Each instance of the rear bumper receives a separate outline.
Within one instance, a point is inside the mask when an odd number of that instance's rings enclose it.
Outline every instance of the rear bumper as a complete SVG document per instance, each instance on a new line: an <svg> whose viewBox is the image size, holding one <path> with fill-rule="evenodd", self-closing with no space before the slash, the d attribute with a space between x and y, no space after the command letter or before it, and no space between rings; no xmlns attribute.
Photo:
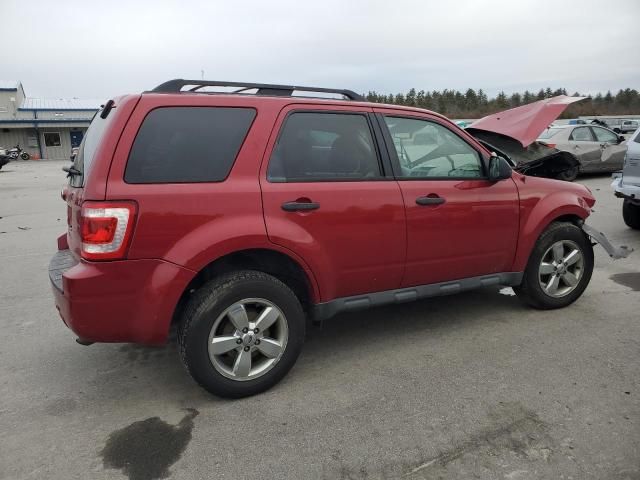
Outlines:
<svg viewBox="0 0 640 480"><path fill-rule="evenodd" d="M57 309L64 323L82 340L94 342L131 342L149 344L158 344L166 342L173 313L182 293L194 275L192 271L161 260L129 260L105 262L78 262L71 254L70 250L59 250L50 262L49 273Z"/></svg>
<svg viewBox="0 0 640 480"><path fill-rule="evenodd" d="M640 184L635 184L623 183L623 175L616 175L611 185L615 192L615 195L620 198L624 198L635 202L640 203Z"/></svg>

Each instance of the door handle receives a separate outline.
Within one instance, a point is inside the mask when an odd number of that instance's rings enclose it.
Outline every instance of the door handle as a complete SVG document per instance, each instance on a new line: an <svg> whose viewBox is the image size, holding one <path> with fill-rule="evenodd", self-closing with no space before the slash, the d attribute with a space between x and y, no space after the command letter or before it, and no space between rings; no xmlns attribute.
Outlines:
<svg viewBox="0 0 640 480"><path fill-rule="evenodd" d="M423 206L444 204L447 201L443 198L438 196L424 196L416 198L416 204Z"/></svg>
<svg viewBox="0 0 640 480"><path fill-rule="evenodd" d="M290 202L286 202L282 204L281 208L285 211L289 212L300 211L309 211L318 209L320 206L320 204L316 202L304 202L292 201Z"/></svg>

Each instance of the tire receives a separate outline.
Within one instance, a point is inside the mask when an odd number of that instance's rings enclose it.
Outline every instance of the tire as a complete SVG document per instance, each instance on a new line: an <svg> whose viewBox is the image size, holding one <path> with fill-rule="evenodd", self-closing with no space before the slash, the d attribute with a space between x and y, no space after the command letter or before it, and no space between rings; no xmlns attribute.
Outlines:
<svg viewBox="0 0 640 480"><path fill-rule="evenodd" d="M30 155L26 152L22 152L20 156L21 156L22 160L28 160L30 159Z"/></svg>
<svg viewBox="0 0 640 480"><path fill-rule="evenodd" d="M640 230L640 205L633 204L630 200L624 198L622 212L624 221L627 226L633 229Z"/></svg>
<svg viewBox="0 0 640 480"><path fill-rule="evenodd" d="M618 128L615 128L613 129L614 133L620 134L621 132L622 131Z"/></svg>
<svg viewBox="0 0 640 480"><path fill-rule="evenodd" d="M290 288L274 277L258 271L244 270L224 275L205 284L195 293L188 303L183 314L178 335L178 345L181 358L188 372L199 385L209 392L221 397L240 398L263 392L278 383L294 365L301 351L305 336L305 316L300 302ZM218 347L226 351L220 354L211 351L218 340ZM260 323L267 325L263 331L252 332ZM282 345L277 355L270 350L273 345ZM238 324L247 325L250 329L240 330ZM261 313L267 321L259 322ZM271 356L264 355L262 351L269 351ZM269 322L277 315L277 319Z"/></svg>
<svg viewBox="0 0 640 480"><path fill-rule="evenodd" d="M579 168L580 167L576 166L574 167L558 174L557 179L565 181L572 182L577 178L579 172Z"/></svg>
<svg viewBox="0 0 640 480"><path fill-rule="evenodd" d="M579 227L571 223L563 222L554 222L541 235L537 241L531 253L523 278L521 285L514 287L515 294L525 303L537 309L553 309L566 307L579 298L587 287L591 277L594 265L593 249L589 238ZM559 257L569 262L554 267ZM558 255L560 248L554 249L558 245L562 246L562 255ZM573 250L577 250L580 256L573 255ZM569 280L575 281L575 285L570 285ZM560 277L553 283L555 277ZM542 282L547 287L543 289Z"/></svg>

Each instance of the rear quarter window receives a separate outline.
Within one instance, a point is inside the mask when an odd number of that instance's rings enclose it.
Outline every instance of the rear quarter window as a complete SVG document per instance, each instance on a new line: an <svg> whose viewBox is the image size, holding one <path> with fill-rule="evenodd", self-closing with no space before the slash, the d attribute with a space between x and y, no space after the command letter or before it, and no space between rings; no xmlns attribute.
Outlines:
<svg viewBox="0 0 640 480"><path fill-rule="evenodd" d="M144 120L136 137L130 153L125 172L125 182L134 184L153 183L187 183L220 182L227 178L257 112L250 108L201 107L163 107L151 111Z"/></svg>

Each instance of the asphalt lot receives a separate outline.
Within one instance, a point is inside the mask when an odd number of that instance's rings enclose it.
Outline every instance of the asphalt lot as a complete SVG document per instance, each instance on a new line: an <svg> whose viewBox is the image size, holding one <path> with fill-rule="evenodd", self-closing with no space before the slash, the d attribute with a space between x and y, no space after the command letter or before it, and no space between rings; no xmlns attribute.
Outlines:
<svg viewBox="0 0 640 480"><path fill-rule="evenodd" d="M0 479L117 479L150 480L167 476L172 479L290 479L467 478L492 479L640 479L640 233L626 228L621 217L621 201L613 197L608 176L580 178L599 199L590 223L608 234L613 243L630 245L638 251L626 260L612 261L596 246L596 267L591 284L581 299L566 310L543 312L525 308L507 291L493 288L401 306L339 316L311 332L300 360L285 380L266 394L233 402L209 396L192 382L183 369L174 346L151 348L128 345L78 346L55 312L46 267L56 248L56 237L65 231L66 211L59 194L64 178L60 169L66 162L14 162L0 171L0 320L3 332L0 350Z"/></svg>

